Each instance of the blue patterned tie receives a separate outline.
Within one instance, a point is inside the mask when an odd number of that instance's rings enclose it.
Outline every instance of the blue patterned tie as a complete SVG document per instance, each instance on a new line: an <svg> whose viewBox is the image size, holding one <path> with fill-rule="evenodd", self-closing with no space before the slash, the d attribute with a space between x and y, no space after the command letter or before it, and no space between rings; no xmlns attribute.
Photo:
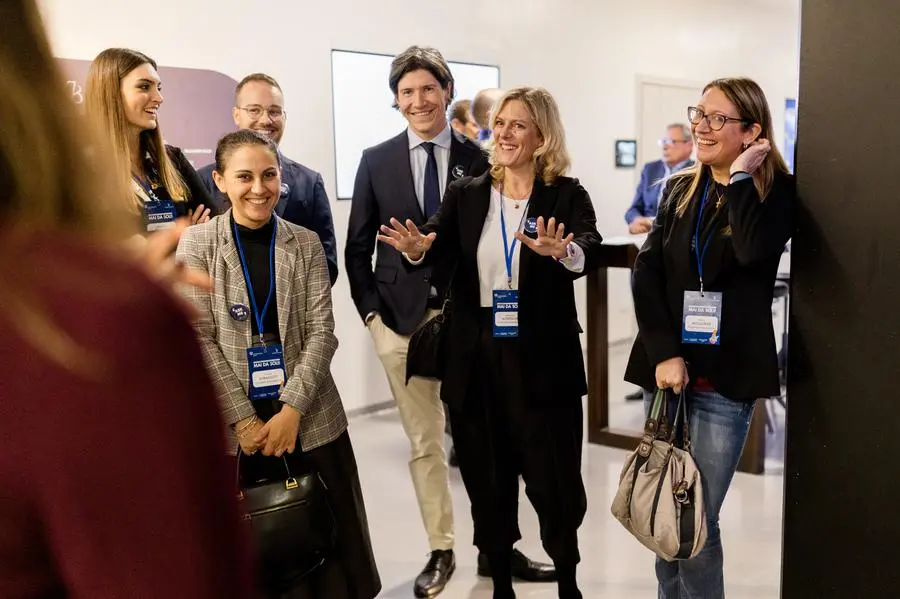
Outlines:
<svg viewBox="0 0 900 599"><path fill-rule="evenodd" d="M424 142L420 145L424 148L428 155L425 171L424 182L424 215L427 221L438 209L440 204L440 195L437 164L434 149L435 144L432 142Z"/></svg>

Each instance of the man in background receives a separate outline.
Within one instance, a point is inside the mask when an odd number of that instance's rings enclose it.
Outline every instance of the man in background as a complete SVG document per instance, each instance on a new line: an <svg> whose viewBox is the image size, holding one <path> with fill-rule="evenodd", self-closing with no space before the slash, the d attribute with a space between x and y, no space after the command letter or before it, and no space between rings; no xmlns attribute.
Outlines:
<svg viewBox="0 0 900 599"><path fill-rule="evenodd" d="M456 132L477 143L479 134L479 128L475 121L471 111L472 101L465 99L457 101L450 106L450 125Z"/></svg>
<svg viewBox="0 0 900 599"><path fill-rule="evenodd" d="M488 88L478 92L472 102L472 113L477 125L479 129L478 141L483 145L491 138L491 127L489 122L490 112L496 102L503 96L504 92L502 89L494 88Z"/></svg>
<svg viewBox="0 0 900 599"><path fill-rule="evenodd" d="M645 164L632 203L625 216L631 234L642 234L648 232L656 215L664 186L664 180L677 172L694 164L690 158L693 148L690 130L687 125L677 123L668 126L664 137L659 140L663 155L661 159Z"/></svg>
<svg viewBox="0 0 900 599"><path fill-rule="evenodd" d="M275 211L281 218L315 232L319 237L324 249L329 271L331 284L334 285L338 275L337 251L332 214L321 174L284 156L279 149L278 155L282 179L281 192ZM282 90L275 79L263 73L254 73L245 77L236 87L233 114L234 123L240 129L250 129L262 134L280 145L287 119ZM215 165L211 164L198 171L220 211L224 212L230 205L229 200L216 187L212 175Z"/></svg>

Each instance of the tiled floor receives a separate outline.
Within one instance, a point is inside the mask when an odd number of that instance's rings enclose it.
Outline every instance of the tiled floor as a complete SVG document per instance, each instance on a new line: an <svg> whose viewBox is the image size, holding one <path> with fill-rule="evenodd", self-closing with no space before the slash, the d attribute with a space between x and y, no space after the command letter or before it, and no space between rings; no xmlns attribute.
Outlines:
<svg viewBox="0 0 900 599"><path fill-rule="evenodd" d="M426 562L428 549L407 468L408 446L395 411L353 418L350 431L359 465L376 556L383 582L382 599L411 599L413 579ZM720 517L726 557L725 573L728 599L774 599L779 597L782 498L781 435L770 436L769 473L760 476L737 474ZM609 508L626 452L589 444L584 451L584 472L590 507L579 535L583 560L578 575L586 599L623 599L656 597L652 555L628 535L610 514ZM451 478L456 524L458 570L440 599L491 599L491 581L481 580L475 574L476 550L471 546L472 532L468 501L458 471L452 470ZM520 507L520 523L524 538L517 546L533 558L547 560L540 544L536 515L522 492ZM550 599L556 597L554 585L516 584L519 599ZM620 403L621 418L635 417L640 421L638 402ZM614 383L611 390L617 399L630 389L625 384ZM783 411L776 409L776 432L783 430Z"/></svg>

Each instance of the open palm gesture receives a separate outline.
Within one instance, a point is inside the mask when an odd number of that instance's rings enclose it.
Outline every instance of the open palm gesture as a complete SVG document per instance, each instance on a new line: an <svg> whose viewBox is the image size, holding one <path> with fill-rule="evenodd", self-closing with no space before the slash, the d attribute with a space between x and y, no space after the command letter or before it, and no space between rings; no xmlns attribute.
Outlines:
<svg viewBox="0 0 900 599"><path fill-rule="evenodd" d="M528 247L541 256L549 256L558 259L566 257L568 244L572 242L574 234L565 235L565 226L562 222L557 225L554 216L549 219L545 228L543 217L537 217L537 236L533 239L526 236L521 232L516 232L515 237L524 245Z"/></svg>
<svg viewBox="0 0 900 599"><path fill-rule="evenodd" d="M395 218L390 218L391 228L384 224L380 228L384 234L377 235L377 239L393 247L408 256L411 261L419 260L430 248L437 234L433 232L423 236L411 219L407 219L405 226Z"/></svg>

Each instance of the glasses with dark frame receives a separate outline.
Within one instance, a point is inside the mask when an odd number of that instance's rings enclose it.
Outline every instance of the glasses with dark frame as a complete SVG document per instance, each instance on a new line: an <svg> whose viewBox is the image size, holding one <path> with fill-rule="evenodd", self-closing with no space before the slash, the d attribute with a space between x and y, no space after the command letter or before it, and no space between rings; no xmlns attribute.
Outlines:
<svg viewBox="0 0 900 599"><path fill-rule="evenodd" d="M744 124L752 124L747 119L727 116L719 114L705 114L701 109L691 106L687 110L687 116L692 125L699 125L701 121L705 119L711 130L715 131L719 131L729 122L736 122Z"/></svg>

